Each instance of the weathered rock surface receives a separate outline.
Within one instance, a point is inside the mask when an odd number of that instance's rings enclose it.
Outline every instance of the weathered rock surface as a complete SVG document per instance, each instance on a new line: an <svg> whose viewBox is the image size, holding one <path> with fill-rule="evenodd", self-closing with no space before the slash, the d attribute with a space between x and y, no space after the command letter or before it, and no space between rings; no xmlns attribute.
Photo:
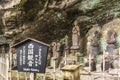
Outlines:
<svg viewBox="0 0 120 80"><path fill-rule="evenodd" d="M40 0L35 1L33 0L13 0L6 2L7 0L0 2L0 16L1 14L0 21L0 34L3 35L9 40L16 42L21 40L27 37L31 37L49 43L54 40L59 40L65 36L67 33L69 37L70 35L71 37L71 30L73 25L73 21L78 20L80 29L81 39L83 40L83 44L86 35L91 28L94 28L94 25L98 25L99 29L100 28L106 23L116 18L119 18L120 16L120 1L118 0L74 0L56 0L48 0L44 1Z"/></svg>

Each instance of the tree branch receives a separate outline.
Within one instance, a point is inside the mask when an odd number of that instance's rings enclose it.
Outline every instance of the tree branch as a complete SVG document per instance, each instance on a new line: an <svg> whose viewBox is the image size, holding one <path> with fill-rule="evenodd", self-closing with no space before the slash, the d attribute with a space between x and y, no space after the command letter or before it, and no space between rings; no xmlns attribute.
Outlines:
<svg viewBox="0 0 120 80"><path fill-rule="evenodd" d="M60 9L65 9L72 6L81 1L82 0L65 0L60 3L62 4L56 5L53 1L53 4L48 6L49 8Z"/></svg>
<svg viewBox="0 0 120 80"><path fill-rule="evenodd" d="M49 0L47 0L45 4L44 3L44 8L38 12L38 14L39 16L43 14L44 14L44 13L48 7L49 3Z"/></svg>

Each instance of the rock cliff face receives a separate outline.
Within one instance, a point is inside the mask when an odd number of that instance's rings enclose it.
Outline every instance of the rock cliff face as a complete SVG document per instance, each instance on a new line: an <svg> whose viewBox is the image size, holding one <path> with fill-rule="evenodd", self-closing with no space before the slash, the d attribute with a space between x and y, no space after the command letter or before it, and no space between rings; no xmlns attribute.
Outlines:
<svg viewBox="0 0 120 80"><path fill-rule="evenodd" d="M0 35L4 36L8 39L7 40L11 42L12 41L17 42L27 37L31 37L49 43L54 40L59 40L65 36L67 33L71 38L71 30L73 26L73 22L78 19L80 30L81 35L81 39L84 39L87 33L89 33L89 30L95 26L96 25L101 28L104 24L112 20L112 19L119 18L120 16L120 1L118 0L3 0L1 1L0 2Z"/></svg>
<svg viewBox="0 0 120 80"><path fill-rule="evenodd" d="M1 8L4 9L12 8L13 6L19 4L21 0L1 0L0 3Z"/></svg>

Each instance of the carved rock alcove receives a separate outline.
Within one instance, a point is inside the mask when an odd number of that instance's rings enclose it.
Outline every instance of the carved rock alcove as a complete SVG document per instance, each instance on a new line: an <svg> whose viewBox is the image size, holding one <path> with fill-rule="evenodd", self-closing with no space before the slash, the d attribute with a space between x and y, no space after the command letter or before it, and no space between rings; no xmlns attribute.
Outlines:
<svg viewBox="0 0 120 80"><path fill-rule="evenodd" d="M109 32L113 31L114 33L113 34L111 33L113 38L115 38L115 40L114 44L116 49L120 47L120 19L119 18L115 18L117 19L114 19L111 21L107 23L102 26L101 27L97 25L97 24L92 27L94 28L91 28L88 32L86 36L86 40L87 42L88 41L87 38L90 36L95 36L95 33L96 31L100 33L98 36L99 38L98 42L99 46L99 52L101 52L106 51L106 50L108 43L108 32ZM87 43L86 41L86 44L86 51L87 49L87 45L88 47ZM96 39L94 38L92 37L92 39ZM111 44L110 42L109 44ZM85 52L87 53L87 51Z"/></svg>
<svg viewBox="0 0 120 80"><path fill-rule="evenodd" d="M106 50L107 45L108 45L107 41L108 37L108 32L112 30L113 31L115 32L115 35L112 36L115 38L115 47L118 48L120 47L120 19L118 18L116 19L114 19L111 21L102 26L101 32L102 34L100 42L101 40L101 49L102 51Z"/></svg>

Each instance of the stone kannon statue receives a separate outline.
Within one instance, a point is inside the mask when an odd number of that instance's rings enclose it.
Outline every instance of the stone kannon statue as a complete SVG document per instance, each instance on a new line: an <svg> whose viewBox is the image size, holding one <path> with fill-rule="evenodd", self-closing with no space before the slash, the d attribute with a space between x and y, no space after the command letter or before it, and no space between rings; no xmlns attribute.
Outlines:
<svg viewBox="0 0 120 80"><path fill-rule="evenodd" d="M113 52L115 49L115 43L116 41L115 36L116 32L113 30L109 30L107 34L107 44L108 44L106 48L106 51L109 53L113 53Z"/></svg>
<svg viewBox="0 0 120 80"><path fill-rule="evenodd" d="M80 32L79 28L78 23L76 20L74 23L74 26L72 30L72 47L70 48L75 49L79 49L80 39Z"/></svg>

